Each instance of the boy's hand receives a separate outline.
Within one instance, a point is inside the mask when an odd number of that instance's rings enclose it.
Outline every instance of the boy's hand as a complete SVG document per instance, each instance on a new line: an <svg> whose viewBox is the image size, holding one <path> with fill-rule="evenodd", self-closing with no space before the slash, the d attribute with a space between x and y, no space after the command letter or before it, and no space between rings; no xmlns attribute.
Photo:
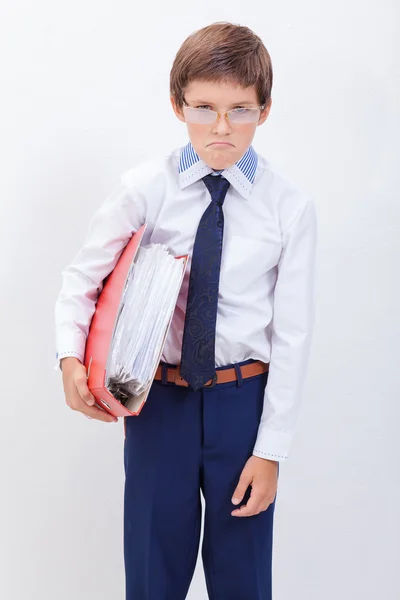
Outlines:
<svg viewBox="0 0 400 600"><path fill-rule="evenodd" d="M62 374L65 397L67 405L73 410L79 411L89 418L93 418L105 422L117 422L118 419L104 410L94 405L95 399L91 393L87 385L87 375L86 368L76 357L64 357L60 362L62 370Z"/></svg>
<svg viewBox="0 0 400 600"><path fill-rule="evenodd" d="M267 509L269 505L273 502L277 491L278 462L251 455L242 471L238 484L232 496L232 502L237 505L242 499L249 485L251 485L251 493L248 503L231 512L231 515L241 517L255 515ZM237 502L233 502L236 497Z"/></svg>

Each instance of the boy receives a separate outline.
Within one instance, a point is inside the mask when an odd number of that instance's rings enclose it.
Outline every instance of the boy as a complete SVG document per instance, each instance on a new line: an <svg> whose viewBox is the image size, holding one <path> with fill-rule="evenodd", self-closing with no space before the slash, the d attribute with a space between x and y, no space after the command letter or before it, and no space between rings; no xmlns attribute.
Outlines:
<svg viewBox="0 0 400 600"><path fill-rule="evenodd" d="M256 128L267 120L271 105L272 71L271 59L261 40L249 28L226 23L215 23L192 34L178 50L170 75L171 103L176 116L186 124L190 142L182 148L128 170L93 218L85 242L70 266L63 270L63 286L56 304L57 355L61 364L66 401L71 408L103 421L117 420L95 406L86 384L86 370L82 364L87 333L103 279L110 273L131 236L145 221L149 224L142 244L165 243L174 255L190 254L190 259L156 378L140 416L124 419L125 443L124 550L127 600L185 600L197 559L201 518L200 489L206 502L202 556L209 599L218 600L271 600L273 519L280 461L286 460L297 422L314 321L316 225L315 204L274 171L268 161L256 152L251 144Z"/></svg>

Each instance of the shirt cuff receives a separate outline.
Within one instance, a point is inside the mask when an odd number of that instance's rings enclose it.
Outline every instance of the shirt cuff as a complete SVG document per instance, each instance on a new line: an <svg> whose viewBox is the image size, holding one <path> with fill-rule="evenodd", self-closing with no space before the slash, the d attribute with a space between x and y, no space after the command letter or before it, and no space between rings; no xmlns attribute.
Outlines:
<svg viewBox="0 0 400 600"><path fill-rule="evenodd" d="M279 432L260 426L256 442L253 451L253 455L258 457L281 462L286 461L288 458L289 450L293 436L289 433Z"/></svg>
<svg viewBox="0 0 400 600"><path fill-rule="evenodd" d="M73 351L66 351L62 352L56 353L56 359L57 361L53 368L53 370L62 370L61 367L60 363L61 359L69 356L78 358L82 364L84 360L84 358L80 353Z"/></svg>

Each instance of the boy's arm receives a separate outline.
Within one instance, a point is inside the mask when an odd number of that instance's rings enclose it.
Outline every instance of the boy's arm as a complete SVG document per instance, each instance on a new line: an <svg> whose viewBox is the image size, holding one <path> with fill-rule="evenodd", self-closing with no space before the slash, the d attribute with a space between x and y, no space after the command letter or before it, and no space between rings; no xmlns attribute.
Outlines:
<svg viewBox="0 0 400 600"><path fill-rule="evenodd" d="M274 296L274 311L272 323L271 352L268 380L265 390L264 407L253 452L253 455L270 460L286 461L299 416L302 392L305 381L314 323L315 309L316 274L317 221L314 202L308 200L293 221L282 234L283 248L278 267L278 273Z"/></svg>
<svg viewBox="0 0 400 600"><path fill-rule="evenodd" d="M70 264L65 267L62 272L63 283L55 305L56 362L54 369L60 369L60 359L71 355L83 363L87 335L99 293L102 291L103 281L113 269L132 235L145 222L146 210L144 198L129 183L129 171L122 175L118 186L110 193L91 220L83 245Z"/></svg>

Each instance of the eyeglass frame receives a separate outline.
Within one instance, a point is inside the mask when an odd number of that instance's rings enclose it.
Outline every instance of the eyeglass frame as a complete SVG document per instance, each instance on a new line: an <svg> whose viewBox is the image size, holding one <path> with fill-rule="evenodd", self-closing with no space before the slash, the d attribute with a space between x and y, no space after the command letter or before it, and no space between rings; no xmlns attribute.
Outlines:
<svg viewBox="0 0 400 600"><path fill-rule="evenodd" d="M232 125L232 123L229 118L228 114L235 109L231 109L228 111L219 111L211 110L206 112L215 113L216 115L215 120L211 123L213 124L218 121L218 119L222 116L220 115L225 115L225 118L227 122L231 125ZM248 107L251 111L251 109L255 109L260 110L261 113L265 108L266 106L265 104L255 107ZM188 105L184 97L182 98L183 102L183 103L186 107L199 110L204 110L202 109L197 109L197 107L192 107ZM249 121L249 123L256 122L254 121ZM234 122L233 125L235 125Z"/></svg>

